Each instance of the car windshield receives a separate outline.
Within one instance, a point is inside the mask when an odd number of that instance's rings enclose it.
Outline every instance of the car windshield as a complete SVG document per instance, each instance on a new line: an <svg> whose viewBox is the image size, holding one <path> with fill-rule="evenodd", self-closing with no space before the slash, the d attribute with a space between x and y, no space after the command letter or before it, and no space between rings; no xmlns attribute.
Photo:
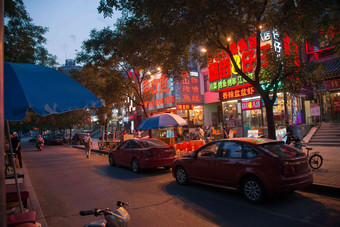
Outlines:
<svg viewBox="0 0 340 227"><path fill-rule="evenodd" d="M304 155L304 153L295 148L285 144L281 143L271 143L269 144L264 144L262 147L274 154L280 157L287 158L295 157L299 156Z"/></svg>
<svg viewBox="0 0 340 227"><path fill-rule="evenodd" d="M169 145L164 142L160 140L139 140L139 142L144 148L155 147L160 147L167 146Z"/></svg>

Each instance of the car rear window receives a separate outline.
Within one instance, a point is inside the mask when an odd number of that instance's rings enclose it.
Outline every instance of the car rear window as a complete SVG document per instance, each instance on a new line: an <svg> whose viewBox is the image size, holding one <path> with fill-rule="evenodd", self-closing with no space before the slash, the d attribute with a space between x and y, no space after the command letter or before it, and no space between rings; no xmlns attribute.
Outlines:
<svg viewBox="0 0 340 227"><path fill-rule="evenodd" d="M167 146L169 145L164 142L160 140L139 140L139 142L144 148L155 147L160 147Z"/></svg>
<svg viewBox="0 0 340 227"><path fill-rule="evenodd" d="M280 157L288 158L293 157L304 155L304 153L297 149L288 145L281 143L269 143L271 144L266 144L262 145L262 147L274 154Z"/></svg>

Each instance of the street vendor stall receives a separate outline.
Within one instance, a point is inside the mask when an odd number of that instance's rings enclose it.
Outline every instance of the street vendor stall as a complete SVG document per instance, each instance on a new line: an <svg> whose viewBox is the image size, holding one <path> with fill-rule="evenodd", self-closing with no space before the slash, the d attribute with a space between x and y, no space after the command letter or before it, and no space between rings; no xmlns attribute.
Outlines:
<svg viewBox="0 0 340 227"><path fill-rule="evenodd" d="M163 113L164 114L159 114L151 116L146 119L139 125L138 130L151 130L150 136L154 138L156 138L160 139L169 144L175 144L175 138L176 132L175 127L177 127L182 126L187 124L187 121L185 120L181 117L175 114Z"/></svg>
<svg viewBox="0 0 340 227"><path fill-rule="evenodd" d="M103 137L102 135L99 139L101 140L98 142L98 146L100 150L111 150L118 146L120 144L120 140L117 138L115 138L116 133L114 132L110 132L108 133L103 133Z"/></svg>

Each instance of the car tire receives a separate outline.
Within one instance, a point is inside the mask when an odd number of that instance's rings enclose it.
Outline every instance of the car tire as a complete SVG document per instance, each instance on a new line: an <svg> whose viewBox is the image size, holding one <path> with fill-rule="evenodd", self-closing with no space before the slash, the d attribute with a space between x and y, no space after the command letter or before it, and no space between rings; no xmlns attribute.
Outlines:
<svg viewBox="0 0 340 227"><path fill-rule="evenodd" d="M181 166L180 166L176 168L175 173L175 177L178 184L183 185L187 185L189 182L188 176L186 170Z"/></svg>
<svg viewBox="0 0 340 227"><path fill-rule="evenodd" d="M163 168L166 170L170 170L171 168L171 166L164 166Z"/></svg>
<svg viewBox="0 0 340 227"><path fill-rule="evenodd" d="M115 166L116 165L113 155L110 154L109 157L109 162L110 166Z"/></svg>
<svg viewBox="0 0 340 227"><path fill-rule="evenodd" d="M137 159L135 158L134 158L131 163L131 168L134 173L138 173L140 170L139 163Z"/></svg>
<svg viewBox="0 0 340 227"><path fill-rule="evenodd" d="M262 183L258 178L254 177L247 177L242 183L242 188L241 186L242 193L245 199L250 202L253 203L258 203L262 202L265 196L265 191L264 187Z"/></svg>

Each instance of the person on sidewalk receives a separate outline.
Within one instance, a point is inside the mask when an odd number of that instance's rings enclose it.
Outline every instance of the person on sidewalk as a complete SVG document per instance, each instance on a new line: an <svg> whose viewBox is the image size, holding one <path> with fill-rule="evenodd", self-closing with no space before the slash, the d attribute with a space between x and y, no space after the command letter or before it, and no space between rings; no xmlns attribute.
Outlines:
<svg viewBox="0 0 340 227"><path fill-rule="evenodd" d="M20 141L19 137L18 137L16 132L12 132L12 134L10 136L13 152L15 154L16 154L18 159L20 168L22 168L22 159L21 150Z"/></svg>
<svg viewBox="0 0 340 227"><path fill-rule="evenodd" d="M87 134L84 139L85 151L86 158L89 159L90 157L91 152L91 148L93 148L93 143L92 139L89 132L88 134L87 132Z"/></svg>

